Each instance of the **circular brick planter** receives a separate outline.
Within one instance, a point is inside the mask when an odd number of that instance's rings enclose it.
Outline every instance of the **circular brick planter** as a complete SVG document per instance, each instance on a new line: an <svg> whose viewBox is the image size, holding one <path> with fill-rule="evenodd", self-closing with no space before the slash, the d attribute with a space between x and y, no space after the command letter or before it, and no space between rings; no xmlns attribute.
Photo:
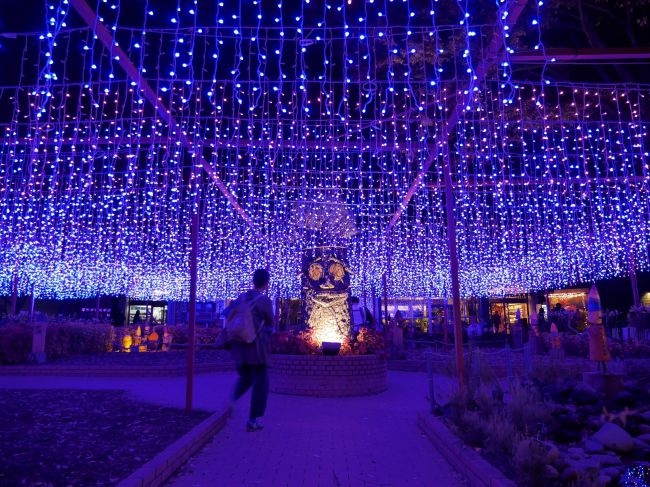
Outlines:
<svg viewBox="0 0 650 487"><path fill-rule="evenodd" d="M387 367L386 360L376 355L344 356L298 355L274 355L270 369L270 390L277 393L313 396L349 396L366 395L379 393L387 389Z"/></svg>

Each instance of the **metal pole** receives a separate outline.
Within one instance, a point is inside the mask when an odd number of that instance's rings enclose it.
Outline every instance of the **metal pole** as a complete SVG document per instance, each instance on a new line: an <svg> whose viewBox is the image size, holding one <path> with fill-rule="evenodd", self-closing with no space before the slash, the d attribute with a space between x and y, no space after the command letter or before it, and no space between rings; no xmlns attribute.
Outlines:
<svg viewBox="0 0 650 487"><path fill-rule="evenodd" d="M456 366L458 377L459 389L463 391L464 385L464 364L461 319L461 309L459 279L459 270L458 257L456 245L456 225L455 223L453 193L451 173L451 157L447 146L443 167L445 183L445 196L448 248L449 252L452 288L454 327L455 348L456 356Z"/></svg>
<svg viewBox="0 0 650 487"><path fill-rule="evenodd" d="M191 228L190 276L189 316L188 350L187 363L186 396L186 412L192 411L193 385L196 321L196 298L197 276L198 240L199 214L198 207L192 217Z"/></svg>
<svg viewBox="0 0 650 487"><path fill-rule="evenodd" d="M16 313L17 304L18 288L18 275L15 275L13 280L11 300L10 307L10 315L15 317Z"/></svg>
<svg viewBox="0 0 650 487"><path fill-rule="evenodd" d="M640 305L640 300L639 291L636 273L635 268L632 262L629 269L631 285L633 294L634 306L637 307Z"/></svg>
<svg viewBox="0 0 650 487"><path fill-rule="evenodd" d="M95 319L98 320L99 320L99 316L100 300L100 296L99 293L96 297L95 308Z"/></svg>
<svg viewBox="0 0 650 487"><path fill-rule="evenodd" d="M34 285L32 282L31 286L30 299L29 317L29 321L32 321L34 313L35 300L34 295Z"/></svg>
<svg viewBox="0 0 650 487"><path fill-rule="evenodd" d="M383 288L384 298L384 330L388 330L389 328L388 309L387 286L387 282L386 273L384 273L382 277Z"/></svg>

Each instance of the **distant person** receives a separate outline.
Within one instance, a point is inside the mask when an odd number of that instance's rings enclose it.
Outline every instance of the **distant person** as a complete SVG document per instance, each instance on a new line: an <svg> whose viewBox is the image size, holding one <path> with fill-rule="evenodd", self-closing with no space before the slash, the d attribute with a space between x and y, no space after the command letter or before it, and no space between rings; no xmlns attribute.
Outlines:
<svg viewBox="0 0 650 487"><path fill-rule="evenodd" d="M134 325L138 325L142 322L140 312L140 310L137 310L134 316L132 324Z"/></svg>
<svg viewBox="0 0 650 487"><path fill-rule="evenodd" d="M491 319L492 325L493 333L498 333L500 332L500 328L501 318L499 313L495 311L492 315Z"/></svg>
<svg viewBox="0 0 650 487"><path fill-rule="evenodd" d="M271 337L274 327L274 315L271 301L265 293L269 287L270 274L265 269L259 269L254 272L253 279L254 288L242 294L224 310L224 315L227 320L244 299L250 307L257 335L253 343L247 343L232 341L231 346L239 377L233 391L233 401L237 400L252 386L252 392L249 417L246 427L247 432L254 432L262 430L264 426L258 421L264 414L266 408L269 388L268 367L271 355Z"/></svg>
<svg viewBox="0 0 650 487"><path fill-rule="evenodd" d="M544 310L543 306L539 308L538 318L538 322L539 330L543 332L549 331L548 330L548 328Z"/></svg>
<svg viewBox="0 0 650 487"><path fill-rule="evenodd" d="M367 313L365 309L360 305L360 301L358 297L354 296L351 299L351 320L353 329L356 333L361 327L366 326L367 317Z"/></svg>

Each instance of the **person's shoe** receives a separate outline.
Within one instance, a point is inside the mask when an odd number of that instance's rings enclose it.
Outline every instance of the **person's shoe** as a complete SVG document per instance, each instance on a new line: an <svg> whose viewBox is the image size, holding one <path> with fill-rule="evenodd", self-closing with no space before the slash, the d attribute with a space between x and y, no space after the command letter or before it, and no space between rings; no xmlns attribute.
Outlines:
<svg viewBox="0 0 650 487"><path fill-rule="evenodd" d="M257 421L255 420L249 420L246 425L246 431L249 432L257 432L262 430L263 429L263 425Z"/></svg>

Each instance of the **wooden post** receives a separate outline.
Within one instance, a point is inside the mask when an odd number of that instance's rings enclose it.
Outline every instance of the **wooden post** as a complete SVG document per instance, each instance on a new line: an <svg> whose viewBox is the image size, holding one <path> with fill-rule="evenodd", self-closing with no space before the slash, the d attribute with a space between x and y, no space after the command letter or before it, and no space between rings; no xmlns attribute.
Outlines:
<svg viewBox="0 0 650 487"><path fill-rule="evenodd" d="M631 263L629 268L630 278L633 295L634 306L637 307L640 305L640 299L637 278L635 268L633 263Z"/></svg>
<svg viewBox="0 0 650 487"><path fill-rule="evenodd" d="M189 316L188 351L187 362L186 397L186 412L192 411L194 365L196 322L196 298L197 276L198 241L199 213L198 207L192 217L191 228L190 276Z"/></svg>
<svg viewBox="0 0 650 487"><path fill-rule="evenodd" d="M445 351L447 351L449 346L448 335L448 327L450 319L449 312L449 307L448 300L446 297L443 302L444 304L444 314L443 318L444 322L443 331L444 343Z"/></svg>
<svg viewBox="0 0 650 487"><path fill-rule="evenodd" d="M384 324L385 330L388 330L389 325L388 310L387 284L387 282L386 273L384 273L382 277L383 288L384 300Z"/></svg>
<svg viewBox="0 0 650 487"><path fill-rule="evenodd" d="M101 299L99 293L96 297L95 308L95 319L98 320L99 320L99 313L100 303Z"/></svg>
<svg viewBox="0 0 650 487"><path fill-rule="evenodd" d="M10 307L10 315L15 317L17 310L18 285L18 276L16 273L13 280L12 291Z"/></svg>
<svg viewBox="0 0 650 487"><path fill-rule="evenodd" d="M443 169L445 185L445 206L446 212L447 234L452 290L454 326L456 361L456 365L459 387L462 391L464 387L464 367L461 316L460 290L459 277L459 266L457 249L456 244L456 225L454 211L454 199L451 172L451 157L448 145L445 150L443 165Z"/></svg>
<svg viewBox="0 0 650 487"><path fill-rule="evenodd" d="M29 304L30 302L29 309L29 321L32 321L34 313L35 300L34 295L34 285L32 282L31 286L30 299Z"/></svg>

